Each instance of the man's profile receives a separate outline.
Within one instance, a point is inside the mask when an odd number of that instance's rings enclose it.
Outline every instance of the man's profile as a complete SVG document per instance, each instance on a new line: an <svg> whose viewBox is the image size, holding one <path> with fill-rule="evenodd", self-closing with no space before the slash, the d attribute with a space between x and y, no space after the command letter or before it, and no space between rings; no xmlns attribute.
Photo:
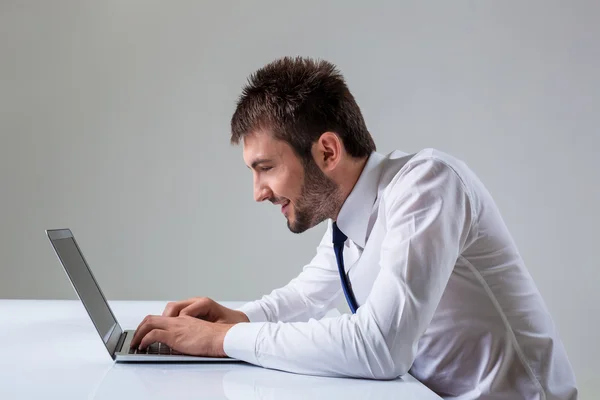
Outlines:
<svg viewBox="0 0 600 400"><path fill-rule="evenodd" d="M325 221L328 226L315 254L293 281L234 311L204 297L169 303L161 316L149 316L139 325L132 345L144 347L159 341L182 353L218 357L229 356L264 367L305 374L389 380L409 373L444 398L477 399L577 399L577 390L573 371L551 316L528 271L492 197L477 176L463 161L435 149L424 149L411 155L398 151L378 152L357 104L338 69L329 62L300 57L277 59L252 74L240 97L231 120L231 143L243 143L243 160L252 171L255 201L270 201L281 209L290 231L300 233ZM321 319L339 298L345 298L352 313Z"/></svg>

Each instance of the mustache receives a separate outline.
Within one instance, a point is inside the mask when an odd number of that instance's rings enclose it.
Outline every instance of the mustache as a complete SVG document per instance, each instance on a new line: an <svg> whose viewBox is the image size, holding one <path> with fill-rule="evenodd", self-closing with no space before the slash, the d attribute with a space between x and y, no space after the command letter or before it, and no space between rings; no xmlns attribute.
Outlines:
<svg viewBox="0 0 600 400"><path fill-rule="evenodd" d="M276 197L272 197L268 199L272 204L276 204L278 203L280 204L288 200L288 199L282 197L280 198Z"/></svg>

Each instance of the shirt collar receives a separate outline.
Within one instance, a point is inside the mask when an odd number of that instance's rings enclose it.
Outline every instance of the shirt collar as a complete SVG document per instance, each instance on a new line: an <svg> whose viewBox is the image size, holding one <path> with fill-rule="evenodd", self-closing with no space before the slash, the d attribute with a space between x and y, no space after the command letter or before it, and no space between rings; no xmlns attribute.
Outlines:
<svg viewBox="0 0 600 400"><path fill-rule="evenodd" d="M337 219L337 225L344 234L359 246L364 248L367 240L367 231L372 212L378 193L378 189L381 172L381 165L386 156L372 151L355 185L343 204Z"/></svg>

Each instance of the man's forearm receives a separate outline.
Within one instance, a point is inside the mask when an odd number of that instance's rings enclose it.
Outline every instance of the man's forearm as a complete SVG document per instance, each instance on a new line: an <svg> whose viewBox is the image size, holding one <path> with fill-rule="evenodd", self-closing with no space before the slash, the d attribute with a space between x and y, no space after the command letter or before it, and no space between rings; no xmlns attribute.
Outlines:
<svg viewBox="0 0 600 400"><path fill-rule="evenodd" d="M411 362L402 363L403 359L393 358L383 336L375 329L358 321L356 316L345 315L341 317L290 323L259 323L239 324L231 328L224 340L224 351L228 356L267 368L277 369L295 373L325 376L366 378L371 379L391 379L405 373Z"/></svg>

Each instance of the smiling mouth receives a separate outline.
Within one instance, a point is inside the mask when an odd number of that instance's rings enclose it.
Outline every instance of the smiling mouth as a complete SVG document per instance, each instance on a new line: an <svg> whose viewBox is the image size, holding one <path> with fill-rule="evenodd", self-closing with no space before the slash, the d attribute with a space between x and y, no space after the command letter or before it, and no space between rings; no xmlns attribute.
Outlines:
<svg viewBox="0 0 600 400"><path fill-rule="evenodd" d="M286 214L287 209L288 210L290 202L288 201L287 201L283 203L281 207L281 212L284 214Z"/></svg>

